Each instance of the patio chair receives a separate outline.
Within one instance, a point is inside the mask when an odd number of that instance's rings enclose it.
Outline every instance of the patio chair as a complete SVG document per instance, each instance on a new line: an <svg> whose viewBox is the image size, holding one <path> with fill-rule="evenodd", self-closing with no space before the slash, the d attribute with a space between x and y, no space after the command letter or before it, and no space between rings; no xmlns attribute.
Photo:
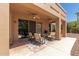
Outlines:
<svg viewBox="0 0 79 59"><path fill-rule="evenodd" d="M28 37L31 38L33 37L31 36L33 36L31 32L27 33L29 34Z"/></svg>
<svg viewBox="0 0 79 59"><path fill-rule="evenodd" d="M54 32L50 32L50 34L48 36L49 40L53 40L54 38L55 33Z"/></svg>
<svg viewBox="0 0 79 59"><path fill-rule="evenodd" d="M35 40L41 43L41 44L45 43L44 39L45 40L42 36L41 38L41 34L35 33L34 34Z"/></svg>
<svg viewBox="0 0 79 59"><path fill-rule="evenodd" d="M40 35L42 34L39 34L39 38L41 39L42 43L45 43L45 38Z"/></svg>
<svg viewBox="0 0 79 59"><path fill-rule="evenodd" d="M34 39L34 37L32 33L30 31L28 34L29 41L30 39L31 43Z"/></svg>

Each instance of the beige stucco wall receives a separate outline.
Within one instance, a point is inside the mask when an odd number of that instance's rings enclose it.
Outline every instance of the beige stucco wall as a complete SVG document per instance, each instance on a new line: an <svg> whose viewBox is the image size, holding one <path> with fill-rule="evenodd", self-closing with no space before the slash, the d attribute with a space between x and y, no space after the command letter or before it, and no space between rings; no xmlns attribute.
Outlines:
<svg viewBox="0 0 79 59"><path fill-rule="evenodd" d="M61 9L56 3L35 3L33 4L47 11L53 15L57 17L61 17L59 16L61 15L62 20L66 20L66 12Z"/></svg>
<svg viewBox="0 0 79 59"><path fill-rule="evenodd" d="M44 19L33 19L33 16L32 15L28 15L25 13L26 14L22 13L21 13L10 11L10 16L11 14L10 19L10 27L11 25L10 30L10 35L11 33L10 38L10 42L11 44L13 40L14 41L18 40L18 19L30 20L34 21L39 22L42 24L42 32L44 32L44 30L48 30L48 24L49 24L48 20Z"/></svg>
<svg viewBox="0 0 79 59"><path fill-rule="evenodd" d="M6 4L7 3L3 4L4 3L1 4L0 2L0 55L9 55L9 4L8 3Z"/></svg>

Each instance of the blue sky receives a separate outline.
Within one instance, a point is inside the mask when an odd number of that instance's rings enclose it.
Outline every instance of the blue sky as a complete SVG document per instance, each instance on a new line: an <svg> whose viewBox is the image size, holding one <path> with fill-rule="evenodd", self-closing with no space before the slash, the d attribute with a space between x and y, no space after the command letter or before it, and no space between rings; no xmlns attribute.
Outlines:
<svg viewBox="0 0 79 59"><path fill-rule="evenodd" d="M77 18L77 17L75 13L78 11L79 11L79 3L60 3L63 8L67 11L67 22L73 21L78 19Z"/></svg>

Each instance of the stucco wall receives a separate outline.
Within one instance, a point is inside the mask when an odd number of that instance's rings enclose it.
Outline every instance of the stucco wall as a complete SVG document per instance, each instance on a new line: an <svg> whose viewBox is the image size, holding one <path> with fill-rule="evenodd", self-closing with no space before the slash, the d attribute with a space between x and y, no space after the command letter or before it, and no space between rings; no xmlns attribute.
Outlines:
<svg viewBox="0 0 79 59"><path fill-rule="evenodd" d="M0 55L9 55L9 4L5 4L7 3L3 4L0 3Z"/></svg>
<svg viewBox="0 0 79 59"><path fill-rule="evenodd" d="M61 15L62 20L66 20L66 13L64 13L60 7L59 7L54 3L35 3L33 4L49 12L55 16L57 17L61 17L59 16Z"/></svg>

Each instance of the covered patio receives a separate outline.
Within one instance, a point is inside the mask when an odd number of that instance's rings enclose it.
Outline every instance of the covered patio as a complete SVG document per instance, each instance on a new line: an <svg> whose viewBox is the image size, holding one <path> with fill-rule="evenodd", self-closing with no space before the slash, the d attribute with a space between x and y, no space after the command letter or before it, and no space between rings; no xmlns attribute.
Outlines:
<svg viewBox="0 0 79 59"><path fill-rule="evenodd" d="M61 37L65 37L66 35L66 17L65 19L66 13L65 12L61 12L57 10L56 10L53 8L52 8L54 4L53 5L49 4L44 5L46 4L39 4L41 3L37 4L36 3L32 4L31 3L29 4L24 3L22 4L16 4L18 3L12 4L11 2L10 7L10 41L9 39L10 43L10 44L14 44L15 42L19 40L19 33L20 35L19 25L20 21L26 22L27 27L26 30L26 34L27 36L28 32L37 33L41 33L39 34L43 35L45 31L45 29L48 33L53 31L55 34L54 35L55 39L53 40L61 40ZM55 31L52 30L52 23L56 24L55 25ZM65 13L64 16L61 14ZM46 9L47 8L49 9Z"/></svg>

